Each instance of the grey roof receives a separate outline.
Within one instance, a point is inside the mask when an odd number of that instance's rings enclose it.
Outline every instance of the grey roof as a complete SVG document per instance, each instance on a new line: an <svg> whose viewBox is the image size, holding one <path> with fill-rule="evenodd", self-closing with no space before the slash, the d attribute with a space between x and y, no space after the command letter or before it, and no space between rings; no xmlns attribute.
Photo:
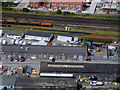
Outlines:
<svg viewBox="0 0 120 90"><path fill-rule="evenodd" d="M7 85L11 86L15 85L16 77L17 76L11 75L5 75L1 76L2 81L2 85Z"/></svg>
<svg viewBox="0 0 120 90"><path fill-rule="evenodd" d="M31 31L28 31L24 34L27 35L37 36L46 37L50 37L52 33L44 32Z"/></svg>
<svg viewBox="0 0 120 90"><path fill-rule="evenodd" d="M9 35L20 35L21 36L23 32L23 31L11 30L6 30L2 32L5 33Z"/></svg>
<svg viewBox="0 0 120 90"><path fill-rule="evenodd" d="M19 86L22 87L27 87L32 88L36 87L51 86L58 86L58 87L63 85L63 83L66 87L67 86L75 87L76 85L75 79L71 78L52 78L38 77L32 78L18 77L16 81L15 85L19 87Z"/></svg>
<svg viewBox="0 0 120 90"><path fill-rule="evenodd" d="M31 45L23 46L9 45L6 45L2 46L2 51L5 52L11 52L26 53L59 53L74 54L79 54L86 55L86 47L82 46L29 46ZM27 46L29 48L30 49L26 50ZM20 48L23 47L22 49Z"/></svg>
<svg viewBox="0 0 120 90"><path fill-rule="evenodd" d="M55 72L70 73L113 73L113 74L117 73L115 74L119 73L120 75L120 70L119 72L120 68L120 64L108 64L110 63L106 64L96 63L92 63L78 62L41 62L40 69L41 72ZM71 67L48 67L48 63L50 65L76 65L74 66L79 65L77 66L81 65L79 66L83 65L82 66L84 65L84 68L78 67L73 67L75 68Z"/></svg>

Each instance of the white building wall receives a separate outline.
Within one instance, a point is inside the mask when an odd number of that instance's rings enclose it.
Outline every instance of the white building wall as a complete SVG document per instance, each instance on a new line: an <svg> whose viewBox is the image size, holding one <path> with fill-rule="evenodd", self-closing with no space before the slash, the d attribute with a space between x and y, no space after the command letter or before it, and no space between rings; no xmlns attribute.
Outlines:
<svg viewBox="0 0 120 90"><path fill-rule="evenodd" d="M66 36L58 36L57 39L58 41L67 42L67 41L71 42L72 41L72 37Z"/></svg>
<svg viewBox="0 0 120 90"><path fill-rule="evenodd" d="M44 41L49 41L49 37L41 37L28 35L25 35L25 39L29 40L33 40Z"/></svg>

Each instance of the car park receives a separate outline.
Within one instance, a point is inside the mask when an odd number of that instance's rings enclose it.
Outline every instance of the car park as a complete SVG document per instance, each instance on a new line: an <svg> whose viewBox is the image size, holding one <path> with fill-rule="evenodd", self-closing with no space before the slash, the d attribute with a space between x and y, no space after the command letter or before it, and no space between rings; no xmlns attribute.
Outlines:
<svg viewBox="0 0 120 90"><path fill-rule="evenodd" d="M20 62L24 62L25 60L24 56L23 58L22 56L20 59Z"/></svg>

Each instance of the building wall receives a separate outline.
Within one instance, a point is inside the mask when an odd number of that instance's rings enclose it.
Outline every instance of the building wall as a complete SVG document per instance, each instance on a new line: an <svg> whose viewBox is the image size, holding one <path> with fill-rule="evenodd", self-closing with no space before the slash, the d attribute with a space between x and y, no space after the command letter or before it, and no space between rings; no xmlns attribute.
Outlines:
<svg viewBox="0 0 120 90"><path fill-rule="evenodd" d="M82 10L83 4L82 2L51 2L51 9L55 9L66 10L70 10L74 11L78 10Z"/></svg>
<svg viewBox="0 0 120 90"><path fill-rule="evenodd" d="M35 56L37 60L38 59L50 59L50 57L55 58L57 60L83 60L85 56L86 55L79 54L75 54L69 53L71 54L61 53L43 53L45 52L41 53L18 53L6 52L5 54L7 59L9 59L9 57L18 58L20 58L22 56L26 58L27 59L31 59L31 56Z"/></svg>
<svg viewBox="0 0 120 90"><path fill-rule="evenodd" d="M38 2L29 2L29 6L28 4L29 7L38 8L40 7L40 3Z"/></svg>
<svg viewBox="0 0 120 90"><path fill-rule="evenodd" d="M30 40L40 40L49 41L49 37L41 37L28 35L25 35L25 39Z"/></svg>

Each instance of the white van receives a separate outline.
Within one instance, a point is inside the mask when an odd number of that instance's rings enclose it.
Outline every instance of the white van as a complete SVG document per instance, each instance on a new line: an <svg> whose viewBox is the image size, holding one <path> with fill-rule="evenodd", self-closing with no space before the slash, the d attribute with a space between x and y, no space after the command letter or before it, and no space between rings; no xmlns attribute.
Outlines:
<svg viewBox="0 0 120 90"><path fill-rule="evenodd" d="M20 40L16 40L15 43L17 45L18 45Z"/></svg>
<svg viewBox="0 0 120 90"><path fill-rule="evenodd" d="M103 84L103 82L98 81L100 82L94 81L93 81L89 83L91 84L89 85L96 86L102 86Z"/></svg>
<svg viewBox="0 0 120 90"><path fill-rule="evenodd" d="M5 45L7 44L7 40L2 40L2 44Z"/></svg>

